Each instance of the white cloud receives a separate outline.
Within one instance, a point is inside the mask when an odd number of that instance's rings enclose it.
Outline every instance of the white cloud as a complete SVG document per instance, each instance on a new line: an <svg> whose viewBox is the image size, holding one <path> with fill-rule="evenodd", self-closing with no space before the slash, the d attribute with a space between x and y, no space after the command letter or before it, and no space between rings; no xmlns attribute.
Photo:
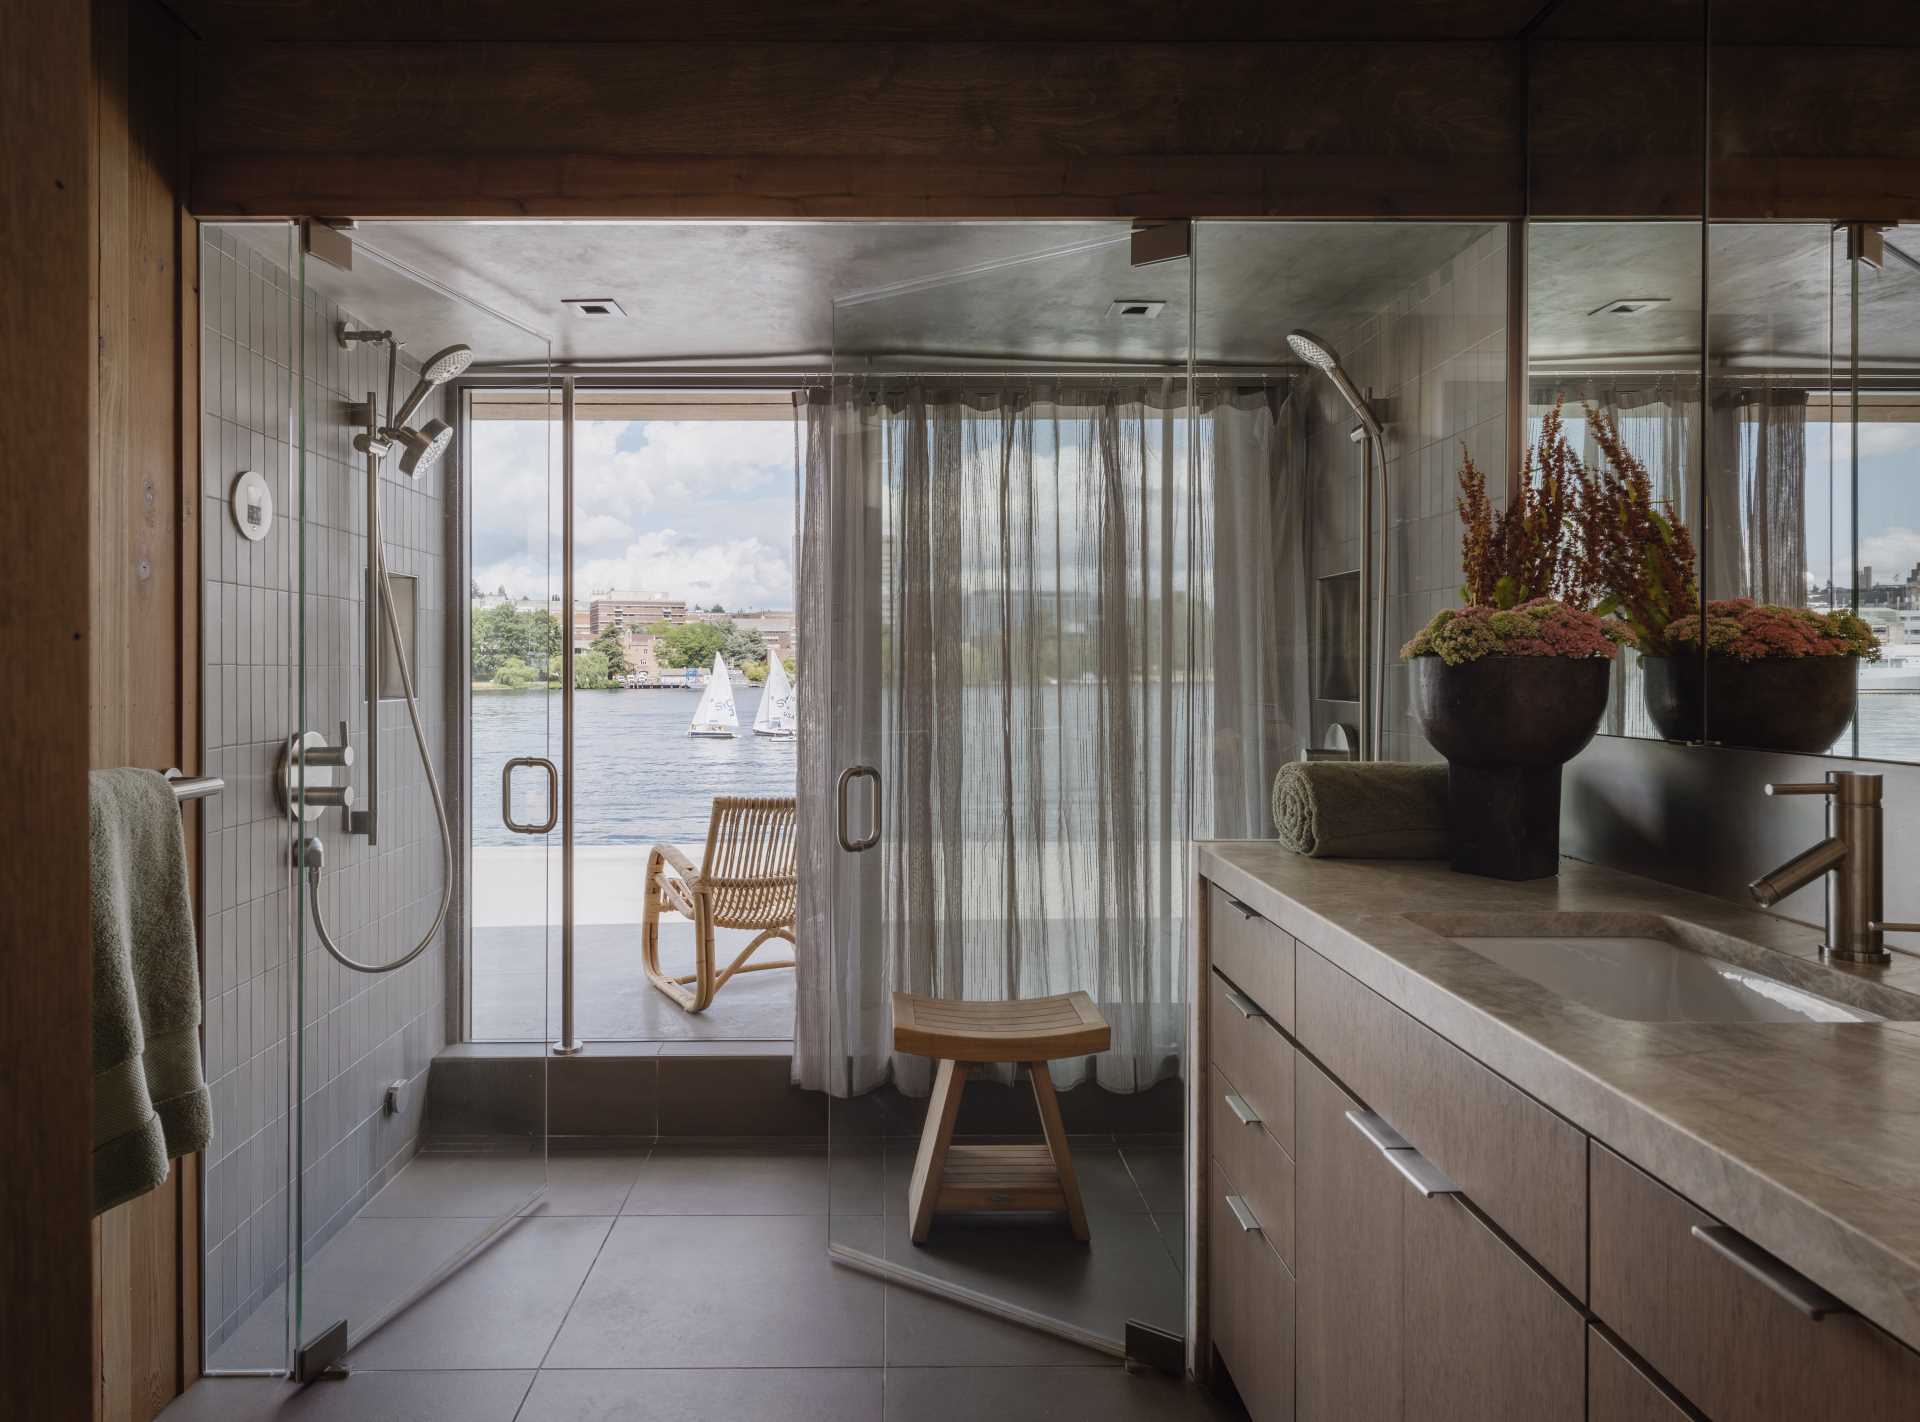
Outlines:
<svg viewBox="0 0 1920 1422"><path fill-rule="evenodd" d="M1920 560L1920 531L1900 526L1893 526L1862 540L1856 558L1860 565L1874 568L1875 581L1903 580Z"/></svg>
<svg viewBox="0 0 1920 1422"><path fill-rule="evenodd" d="M726 606L789 605L792 599L793 433L788 422L632 422L582 420L576 429L576 584L583 592L593 588L648 589ZM476 425L472 497L474 579L485 590L503 586L516 595L542 597L559 584L560 475L558 426L534 422L481 422Z"/></svg>
<svg viewBox="0 0 1920 1422"><path fill-rule="evenodd" d="M1863 425L1859 451L1864 460L1920 448L1920 422L1896 422L1868 422ZM1836 460L1843 460L1849 455L1852 438L1851 426L1843 421L1832 424L1832 446Z"/></svg>

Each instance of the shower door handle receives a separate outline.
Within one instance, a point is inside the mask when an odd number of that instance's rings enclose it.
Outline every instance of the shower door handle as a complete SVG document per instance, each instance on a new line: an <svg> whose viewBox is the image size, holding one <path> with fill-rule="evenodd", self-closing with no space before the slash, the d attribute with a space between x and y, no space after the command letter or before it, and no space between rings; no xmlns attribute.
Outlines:
<svg viewBox="0 0 1920 1422"><path fill-rule="evenodd" d="M838 839L842 849L848 852L862 852L875 846L879 841L882 806L882 784L879 771L871 765L853 765L843 770L838 779L836 791L837 805L836 827ZM870 779L872 786L870 802L870 827L866 836L858 840L851 839L849 829L849 789L853 780L862 777Z"/></svg>
<svg viewBox="0 0 1920 1422"><path fill-rule="evenodd" d="M550 759L524 756L508 759L502 771L502 817L505 827L516 833L530 835L542 835L554 830L559 818L559 776L557 768ZM548 813L544 822L529 824L515 820L512 811L512 780L514 769L523 766L539 767L548 777L549 795Z"/></svg>

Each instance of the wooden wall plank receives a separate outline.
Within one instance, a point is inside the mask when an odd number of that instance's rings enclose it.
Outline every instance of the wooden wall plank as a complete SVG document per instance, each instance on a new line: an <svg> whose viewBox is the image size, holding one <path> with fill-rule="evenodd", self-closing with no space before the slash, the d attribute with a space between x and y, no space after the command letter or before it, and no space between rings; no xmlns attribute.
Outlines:
<svg viewBox="0 0 1920 1422"><path fill-rule="evenodd" d="M438 45L232 43L208 46L200 68L194 208L202 216L346 211L362 216L504 215L657 216L1519 215L1522 200L1521 49L1513 44L474 44Z"/></svg>
<svg viewBox="0 0 1920 1422"><path fill-rule="evenodd" d="M91 1175L90 958L87 949L88 575L91 371L90 290L92 55L88 7L0 0L0 132L33 138L9 145L0 178L0 331L0 384L13 402L10 456L0 460L0 501L33 515L11 520L0 570L0 662L32 669L31 686L0 697L0 780L30 813L11 816L0 833L0 1135L8 1144L0 1157L0 1351L0 1417L63 1419L85 1417L90 1401L90 1215L84 1183Z"/></svg>
<svg viewBox="0 0 1920 1422"><path fill-rule="evenodd" d="M89 762L95 766L197 767L197 707L186 702L182 627L199 625L198 580L183 576L181 508L199 478L184 439L181 333L188 312L180 269L179 28L153 0L94 0L93 463L89 485ZM94 1416L98 1422L149 1422L198 1370L198 1258L197 1166L179 1161L163 1185L94 1221Z"/></svg>

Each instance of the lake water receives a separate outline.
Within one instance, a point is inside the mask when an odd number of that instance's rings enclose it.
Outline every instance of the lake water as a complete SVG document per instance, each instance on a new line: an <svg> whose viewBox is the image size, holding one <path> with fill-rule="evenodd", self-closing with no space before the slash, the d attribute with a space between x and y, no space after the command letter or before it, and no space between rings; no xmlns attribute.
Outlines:
<svg viewBox="0 0 1920 1422"><path fill-rule="evenodd" d="M754 736L749 729L763 693L758 686L736 686L736 701L743 732L733 740L690 738L685 733L699 698L698 692L668 689L577 692L575 823L578 844L650 844L654 842L703 843L714 795L791 795L796 788L795 743ZM474 844L525 846L533 841L505 830L497 813L501 768L515 755L546 755L558 762L561 729L559 692L474 692L473 697ZM1884 759L1920 762L1920 693L1889 692L1864 695L1860 701L1862 755ZM525 768L516 774L516 812L523 821L544 817L545 778ZM1851 749L1851 731L1839 747Z"/></svg>
<svg viewBox="0 0 1920 1422"><path fill-rule="evenodd" d="M750 728L763 692L758 686L735 686L741 733L732 740L687 737L686 731L699 700L699 691L657 689L577 692L575 723L575 825L577 843L649 845L656 841L703 842L713 799L717 795L792 795L795 788L795 741L754 736ZM559 692L475 692L472 697L474 845L524 845L535 842L506 830L497 812L502 767L513 756L530 755L560 760L561 696ZM547 788L540 772L522 767L515 775L516 815L524 821L544 819Z"/></svg>

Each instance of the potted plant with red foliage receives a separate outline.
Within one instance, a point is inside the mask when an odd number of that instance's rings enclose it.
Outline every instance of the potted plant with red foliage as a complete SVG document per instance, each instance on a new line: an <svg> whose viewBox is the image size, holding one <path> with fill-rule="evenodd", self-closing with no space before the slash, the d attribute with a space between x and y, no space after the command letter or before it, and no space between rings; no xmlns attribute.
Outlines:
<svg viewBox="0 0 1920 1422"><path fill-rule="evenodd" d="M1600 412L1588 406L1588 419L1604 463L1584 480L1576 518L1581 556L1590 577L1607 591L1598 609L1626 622L1642 655L1645 707L1661 735L1674 741L1709 737L1716 742L1806 753L1828 751L1855 714L1858 661L1879 659L1879 645L1865 621L1846 609L1827 613L1741 598L1699 603L1692 539L1684 522L1654 502L1648 473Z"/></svg>
<svg viewBox="0 0 1920 1422"><path fill-rule="evenodd" d="M1517 499L1496 518L1486 493L1485 478L1467 455L1460 475L1465 607L1442 611L1401 650L1410 670L1412 708L1429 742L1448 760L1451 864L1454 870L1517 881L1552 876L1558 872L1561 766L1590 741L1605 710L1611 662L1631 635L1623 621L1601 617L1587 607L1596 588L1573 535L1584 484L1583 468L1563 435L1558 405L1546 418L1537 446L1525 456Z"/></svg>
<svg viewBox="0 0 1920 1422"><path fill-rule="evenodd" d="M1739 599L1709 601L1704 617L1677 618L1667 629L1668 656L1645 659L1648 712L1663 735L1675 739L1697 734L1704 714L1711 739L1721 743L1814 754L1828 752L1855 716L1858 662L1878 660L1881 651L1870 627L1849 609L1826 612ZM1703 710L1710 689L1711 710Z"/></svg>

